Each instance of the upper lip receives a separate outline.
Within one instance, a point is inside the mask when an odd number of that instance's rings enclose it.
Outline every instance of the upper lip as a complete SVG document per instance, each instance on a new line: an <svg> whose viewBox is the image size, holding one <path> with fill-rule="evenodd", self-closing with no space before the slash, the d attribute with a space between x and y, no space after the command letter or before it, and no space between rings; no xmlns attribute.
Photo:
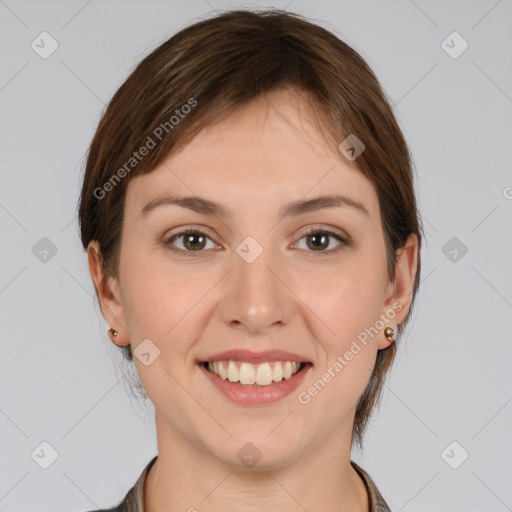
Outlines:
<svg viewBox="0 0 512 512"><path fill-rule="evenodd" d="M292 361L306 363L310 361L299 354L276 349L259 352L255 352L245 349L234 349L217 353L210 356L202 362L212 362L224 360L235 360L253 363L257 363L277 361Z"/></svg>

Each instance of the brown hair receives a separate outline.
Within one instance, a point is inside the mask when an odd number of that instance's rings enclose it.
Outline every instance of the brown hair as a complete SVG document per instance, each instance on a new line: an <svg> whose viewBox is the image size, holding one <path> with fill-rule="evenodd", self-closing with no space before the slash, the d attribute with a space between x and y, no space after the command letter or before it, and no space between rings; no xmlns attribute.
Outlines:
<svg viewBox="0 0 512 512"><path fill-rule="evenodd" d="M181 30L145 57L116 92L103 114L88 152L79 206L79 218L82 242L85 250L92 239L99 241L104 269L109 276L118 277L118 265L126 188L131 178L150 172L180 146L186 143L201 129L245 102L283 88L299 92L311 105L317 119L339 143L352 133L364 143L365 149L353 163L373 184L378 195L385 241L389 280L393 279L398 248L403 248L409 234L416 233L421 248L421 223L418 215L413 185L412 158L389 103L376 77L362 57L334 34L296 14L279 10L233 10L198 22ZM381 393L385 376L394 359L396 347L394 342L390 347L378 352L374 369L366 389L358 402L352 438L361 446L363 431ZM408 322L419 284L420 251L410 310L401 324L401 331ZM122 348L125 358L132 360L130 345Z"/></svg>

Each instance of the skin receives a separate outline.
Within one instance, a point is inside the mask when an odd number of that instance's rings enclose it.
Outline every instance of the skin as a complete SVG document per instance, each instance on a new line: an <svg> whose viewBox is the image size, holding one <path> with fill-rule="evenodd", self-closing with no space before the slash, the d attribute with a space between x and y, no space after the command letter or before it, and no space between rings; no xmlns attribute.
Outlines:
<svg viewBox="0 0 512 512"><path fill-rule="evenodd" d="M385 326L394 327L408 312L417 264L418 240L411 234L397 262L394 284L387 278L384 240L377 195L373 186L352 163L342 159L334 142L321 133L316 123L289 92L283 91L253 100L202 131L151 173L132 179L127 189L118 281L103 274L98 244L92 241L89 247L89 266L105 319L120 333L114 342L120 346L132 343L132 351L147 337L160 349L160 356L147 366L134 356L139 378L156 411L158 459L149 472L145 487L146 512L185 511L192 507L213 512L229 509L243 512L323 510L368 511L368 498L362 481L350 464L351 435L356 405L369 380L378 350L391 345L382 329L306 406L298 402L297 393L308 389L348 349L359 333L399 303L402 309ZM215 352L235 348L248 348L256 352L276 348L299 353L314 364L298 391L271 405L243 406L231 402L206 379L197 365ZM296 217L278 218L278 209L286 203L336 191L362 202L370 216L346 206L309 212ZM234 212L228 217L202 214L174 205L159 206L146 216L139 214L146 203L166 193L201 196L220 203ZM188 225L202 231L209 237L200 251L185 245L185 236L175 240L174 246L194 253L189 257L173 253L164 240ZM352 241L345 247L332 236L317 252L304 232L308 227L333 230ZM264 250L250 265L234 251L247 236L252 236ZM249 441L258 447L262 458L249 470L237 457L237 452Z"/></svg>

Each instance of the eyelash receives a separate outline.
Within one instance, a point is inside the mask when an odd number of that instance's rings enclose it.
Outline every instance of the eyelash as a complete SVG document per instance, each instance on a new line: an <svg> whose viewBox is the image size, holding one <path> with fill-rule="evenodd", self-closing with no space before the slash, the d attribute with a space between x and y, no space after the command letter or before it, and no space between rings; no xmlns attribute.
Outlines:
<svg viewBox="0 0 512 512"><path fill-rule="evenodd" d="M196 253L201 253L205 250L193 251L185 251L173 245L173 241L185 235L194 234L207 237L205 238L211 239L206 233L196 229L191 228L187 228L175 234L165 240L164 241L165 246L170 250L175 253L189 257L196 257L200 255ZM334 249L332 249L325 251L305 251L315 253L321 256L330 255L337 252L343 248L351 245L349 241L337 233L327 229L311 228L304 232L299 239L299 241L308 236L314 234L325 234L334 238L340 242L339 246Z"/></svg>

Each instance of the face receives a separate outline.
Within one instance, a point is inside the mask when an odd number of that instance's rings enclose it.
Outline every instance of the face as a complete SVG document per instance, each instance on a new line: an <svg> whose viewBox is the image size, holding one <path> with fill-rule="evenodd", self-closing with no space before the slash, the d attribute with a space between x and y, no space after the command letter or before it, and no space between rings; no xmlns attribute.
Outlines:
<svg viewBox="0 0 512 512"><path fill-rule="evenodd" d="M216 124L204 129L189 143L150 173L131 180L127 189L118 281L110 280L112 296L103 298L109 323L120 331L120 344L130 342L140 380L155 408L158 427L225 463L242 467L244 451L259 453L261 468L285 465L328 443L350 443L355 407L371 375L377 352L390 344L383 331L405 317L412 280L410 258L404 258L394 287L388 280L378 198L371 182L340 156L287 91L274 94L270 103L261 98L239 108ZM225 379L206 369L203 363L223 360L229 376ZM279 382L278 360L286 375L289 360L303 363L296 374ZM242 377L247 380L274 381L268 386L251 386L229 381ZM347 199L338 203L310 202L316 198L337 194ZM169 197L195 197L186 204L161 200ZM149 354L139 360L138 352Z"/></svg>

